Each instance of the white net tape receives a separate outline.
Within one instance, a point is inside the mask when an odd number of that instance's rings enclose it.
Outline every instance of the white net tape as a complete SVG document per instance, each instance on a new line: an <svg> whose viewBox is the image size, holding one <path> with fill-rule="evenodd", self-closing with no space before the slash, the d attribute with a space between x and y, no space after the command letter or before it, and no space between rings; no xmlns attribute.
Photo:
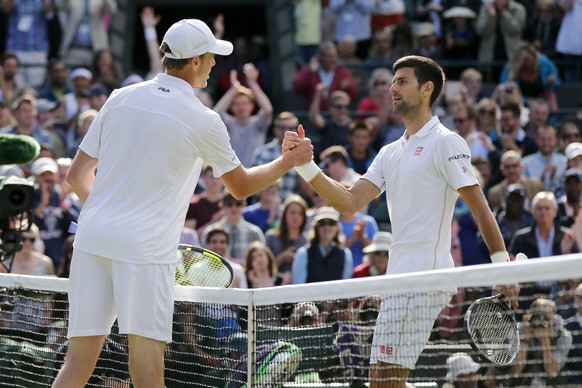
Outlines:
<svg viewBox="0 0 582 388"><path fill-rule="evenodd" d="M166 387L242 387L248 384L254 387L364 387L368 382L369 361L376 316L382 296L415 295L419 303L417 309L419 321L432 325L431 309L441 309L436 296L444 290L457 289L449 303L438 315L428 342L419 339L406 345L411 348L418 347L423 350L418 360L411 356L415 369L411 371L409 382L420 387L440 386L447 381L447 358L457 352L466 352L479 366L478 375L480 380L506 386L531 386L542 380L548 385L575 385L575 381L582 383L582 330L575 318L565 321L577 313L573 289L582 279L582 255L568 255L511 263L458 268L448 270L305 285L246 290L177 287L174 321L174 342L166 347ZM66 348L67 280L14 275L0 275L0 387L49 387L62 362ZM522 288L520 307L515 315L520 323L531 311L531 302L538 298L554 299L556 308L550 331L551 352L559 366L558 374L544 371L544 344L530 335L527 340L529 347L524 361L518 357L509 368L496 368L484 362L470 346L463 327L463 317L470 303L479 297L491 295L492 284L519 283ZM105 346L89 386L129 386L126 339L114 329Z"/></svg>

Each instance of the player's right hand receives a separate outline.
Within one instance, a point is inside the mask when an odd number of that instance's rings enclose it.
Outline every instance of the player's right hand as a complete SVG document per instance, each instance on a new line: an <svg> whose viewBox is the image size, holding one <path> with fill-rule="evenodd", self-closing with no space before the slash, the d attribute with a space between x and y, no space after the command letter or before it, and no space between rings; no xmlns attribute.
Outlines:
<svg viewBox="0 0 582 388"><path fill-rule="evenodd" d="M303 126L300 124L298 127L297 132L293 131L286 131L284 137L282 144L282 154L292 149L299 144L300 140L305 138L305 132Z"/></svg>

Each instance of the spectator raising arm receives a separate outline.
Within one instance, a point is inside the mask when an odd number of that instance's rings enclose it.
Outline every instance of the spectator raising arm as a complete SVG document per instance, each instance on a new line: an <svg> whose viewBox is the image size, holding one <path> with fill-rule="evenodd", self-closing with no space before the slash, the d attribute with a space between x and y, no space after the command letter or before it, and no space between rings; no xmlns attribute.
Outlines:
<svg viewBox="0 0 582 388"><path fill-rule="evenodd" d="M144 34L148 55L150 65L149 69L148 78L152 77L156 74L163 72L163 68L161 64L161 59L159 51L159 44L157 36L156 27L162 17L155 14L153 7L145 7L140 14L141 20L144 30Z"/></svg>

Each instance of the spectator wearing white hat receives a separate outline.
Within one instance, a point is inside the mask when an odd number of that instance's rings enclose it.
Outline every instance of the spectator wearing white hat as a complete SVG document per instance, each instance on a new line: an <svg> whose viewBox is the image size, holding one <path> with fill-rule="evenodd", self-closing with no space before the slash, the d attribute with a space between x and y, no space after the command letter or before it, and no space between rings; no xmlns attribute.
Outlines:
<svg viewBox="0 0 582 388"><path fill-rule="evenodd" d="M55 267L58 267L63 255L63 244L68 235L67 232L71 221L77 221L72 215L61 206L62 196L62 192L58 184L59 174L58 176L59 168L57 163L54 159L47 157L42 157L35 160L31 166L31 171L34 176L35 182L35 194L34 223L38 226L41 238L45 246L45 254L53 260Z"/></svg>
<svg viewBox="0 0 582 388"><path fill-rule="evenodd" d="M352 276L355 278L382 275L386 273L389 257L389 252L392 241L392 234L388 232L378 231L373 235L372 243L363 249L364 254L365 252L364 262L354 268Z"/></svg>
<svg viewBox="0 0 582 388"><path fill-rule="evenodd" d="M416 36L418 44L418 49L411 54L417 55L433 59L434 60L440 60L443 56L443 51L441 46L438 42L438 38L436 30L434 24L430 22L423 22L418 25L416 32Z"/></svg>
<svg viewBox="0 0 582 388"><path fill-rule="evenodd" d="M63 96L62 100L65 105L65 122L67 146L72 146L76 137L75 130L76 130L75 125L81 113L90 108L88 100L85 94L92 81L92 75L91 71L85 68L75 68L69 75L69 81L73 88L73 92L68 93Z"/></svg>
<svg viewBox="0 0 582 388"><path fill-rule="evenodd" d="M578 142L573 142L568 145L565 150L565 154L567 158L567 164L569 168L576 168L582 171L582 143Z"/></svg>
<svg viewBox="0 0 582 388"><path fill-rule="evenodd" d="M307 245L298 249L296 253L292 266L292 284L300 284L345 279L351 278L353 266L353 260L351 251L343 245L344 236L341 233L339 221L339 213L334 209L327 206L323 206L317 210L311 224L311 229L309 233L309 241Z"/></svg>
<svg viewBox="0 0 582 388"><path fill-rule="evenodd" d="M458 352L448 357L446 361L448 372L446 376L447 383L442 387L453 388L477 388L477 373L479 369L479 365L468 355L462 352Z"/></svg>

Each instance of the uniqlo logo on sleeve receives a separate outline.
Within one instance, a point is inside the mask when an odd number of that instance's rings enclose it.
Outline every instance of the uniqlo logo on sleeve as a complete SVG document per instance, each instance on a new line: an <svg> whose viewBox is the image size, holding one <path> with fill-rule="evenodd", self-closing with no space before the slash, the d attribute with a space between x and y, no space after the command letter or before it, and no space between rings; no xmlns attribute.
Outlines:
<svg viewBox="0 0 582 388"><path fill-rule="evenodd" d="M421 153L424 147L419 147L421 146L417 147L415 151L414 156L419 156Z"/></svg>
<svg viewBox="0 0 582 388"><path fill-rule="evenodd" d="M393 347L391 346L380 345L380 353L388 355L392 355L393 353Z"/></svg>

